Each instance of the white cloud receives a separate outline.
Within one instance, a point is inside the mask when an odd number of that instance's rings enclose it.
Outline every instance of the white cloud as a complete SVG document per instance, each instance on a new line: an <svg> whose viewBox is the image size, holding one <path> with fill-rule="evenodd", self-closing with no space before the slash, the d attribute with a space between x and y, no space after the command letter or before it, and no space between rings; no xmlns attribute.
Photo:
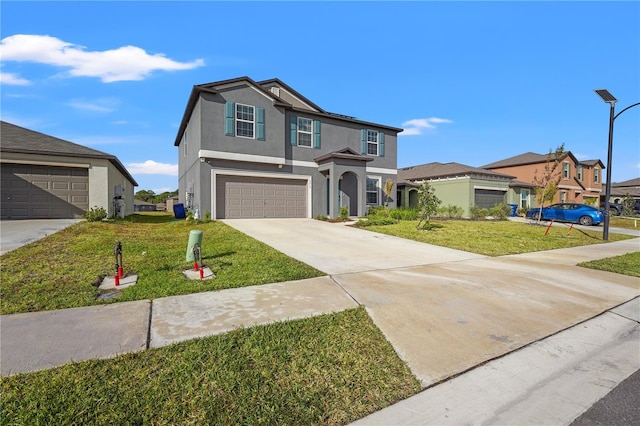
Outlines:
<svg viewBox="0 0 640 426"><path fill-rule="evenodd" d="M636 168L639 169L640 169L640 163L638 163L637 165L636 163Z"/></svg>
<svg viewBox="0 0 640 426"><path fill-rule="evenodd" d="M152 160L147 160L142 163L130 163L126 166L128 171L132 174L153 175L159 175L178 176L178 164L173 164L159 163Z"/></svg>
<svg viewBox="0 0 640 426"><path fill-rule="evenodd" d="M69 102L65 104L76 109L89 111L109 113L114 111L115 107L118 102L112 99L99 99L91 102L80 99L74 99Z"/></svg>
<svg viewBox="0 0 640 426"><path fill-rule="evenodd" d="M23 78L13 73L0 73L0 84L13 85L24 86L32 84L30 81Z"/></svg>
<svg viewBox="0 0 640 426"><path fill-rule="evenodd" d="M435 124L442 124L453 123L452 120L435 117L429 118L412 119L404 122L403 121L402 126L404 131L398 135L402 136L421 135L425 129L433 129L436 127Z"/></svg>
<svg viewBox="0 0 640 426"><path fill-rule="evenodd" d="M17 34L3 39L1 44L3 61L32 62L61 67L70 68L69 75L76 76L97 77L106 83L120 81L142 80L156 70L170 71L191 69L205 65L201 58L191 62L182 63L169 59L163 54L149 54L144 50L135 46L125 46L110 50L100 51L86 51L85 47L66 42L54 37L42 35Z"/></svg>

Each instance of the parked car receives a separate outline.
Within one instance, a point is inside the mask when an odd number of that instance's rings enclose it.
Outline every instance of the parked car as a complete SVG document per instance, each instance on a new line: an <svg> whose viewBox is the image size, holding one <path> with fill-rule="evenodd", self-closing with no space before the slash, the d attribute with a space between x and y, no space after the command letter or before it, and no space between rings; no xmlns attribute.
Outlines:
<svg viewBox="0 0 640 426"><path fill-rule="evenodd" d="M539 208L530 209L526 214L526 217L536 220L541 216L541 219L571 222L583 225L598 225L604 221L604 213L602 210L592 206L576 203L559 203L542 208L542 213Z"/></svg>
<svg viewBox="0 0 640 426"><path fill-rule="evenodd" d="M616 203L610 203L609 207L610 215L613 216L619 216L621 215L624 208L622 204ZM633 206L633 211L635 215L640 215L640 201L636 200Z"/></svg>

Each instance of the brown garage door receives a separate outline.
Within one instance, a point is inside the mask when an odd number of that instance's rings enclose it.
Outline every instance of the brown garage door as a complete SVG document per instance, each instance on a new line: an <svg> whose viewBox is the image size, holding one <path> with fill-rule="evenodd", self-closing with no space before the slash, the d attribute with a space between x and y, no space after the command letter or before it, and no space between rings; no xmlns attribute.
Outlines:
<svg viewBox="0 0 640 426"><path fill-rule="evenodd" d="M15 164L3 163L1 167L1 180L2 192L1 215L2 219L35 219L58 218L81 218L88 208L88 169L81 168Z"/></svg>
<svg viewBox="0 0 640 426"><path fill-rule="evenodd" d="M216 184L216 218L301 218L306 217L307 193L307 180L233 176L218 176Z"/></svg>
<svg viewBox="0 0 640 426"><path fill-rule="evenodd" d="M479 189L475 189L475 205L480 208L492 208L497 204L505 202L505 198L506 192L498 190Z"/></svg>

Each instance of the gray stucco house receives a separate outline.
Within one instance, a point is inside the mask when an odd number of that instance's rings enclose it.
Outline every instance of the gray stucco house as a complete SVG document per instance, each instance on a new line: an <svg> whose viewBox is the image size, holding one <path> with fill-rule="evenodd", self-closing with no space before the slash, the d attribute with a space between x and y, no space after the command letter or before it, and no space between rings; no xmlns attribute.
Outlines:
<svg viewBox="0 0 640 426"><path fill-rule="evenodd" d="M397 170L397 135L402 129L364 121L348 116L327 112L278 79L256 82L246 76L233 79L193 86L174 144L179 150L179 200L188 209L197 209L201 216L208 210L214 219L230 218L295 217L309 218L324 215L333 218L339 216L340 206L348 207L350 215L364 216L369 205L384 205L382 188L387 179L395 181ZM395 206L393 198L389 204Z"/></svg>
<svg viewBox="0 0 640 426"><path fill-rule="evenodd" d="M96 206L104 208L110 216L124 216L134 212L134 188L138 184L122 164L115 156L77 144L2 121L0 133L2 200L1 205L1 219L29 219L82 218L87 210Z"/></svg>

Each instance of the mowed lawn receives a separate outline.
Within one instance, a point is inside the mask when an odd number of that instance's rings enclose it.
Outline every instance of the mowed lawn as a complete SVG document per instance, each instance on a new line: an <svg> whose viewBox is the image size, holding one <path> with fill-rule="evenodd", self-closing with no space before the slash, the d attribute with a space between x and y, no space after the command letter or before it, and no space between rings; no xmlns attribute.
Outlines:
<svg viewBox="0 0 640 426"><path fill-rule="evenodd" d="M2 265L0 293L0 307L2 314L50 310L124 301L159 298L167 296L302 279L324 275L325 274L233 229L221 222L194 224L183 220L177 221L170 215L151 215L135 214L123 220L108 222L81 222L43 239L5 254L1 258ZM137 285L122 289L116 299L100 300L103 291L97 288L105 276L113 276L115 272L114 247L119 240L122 245L124 275L138 275ZM203 263L215 273L216 277L210 280L189 280L183 274L183 270L194 268L192 262L186 262L187 243L191 229L203 231L202 250Z"/></svg>
<svg viewBox="0 0 640 426"><path fill-rule="evenodd" d="M556 224L548 229L549 222L484 221L466 220L436 220L430 220L431 230L416 230L417 222L408 220L389 225L376 225L368 226L364 229L372 231L445 247L491 256L497 256L587 245L605 243L602 239L602 229L597 228L585 230L573 227L569 224ZM609 243L634 237L628 235L609 233Z"/></svg>

